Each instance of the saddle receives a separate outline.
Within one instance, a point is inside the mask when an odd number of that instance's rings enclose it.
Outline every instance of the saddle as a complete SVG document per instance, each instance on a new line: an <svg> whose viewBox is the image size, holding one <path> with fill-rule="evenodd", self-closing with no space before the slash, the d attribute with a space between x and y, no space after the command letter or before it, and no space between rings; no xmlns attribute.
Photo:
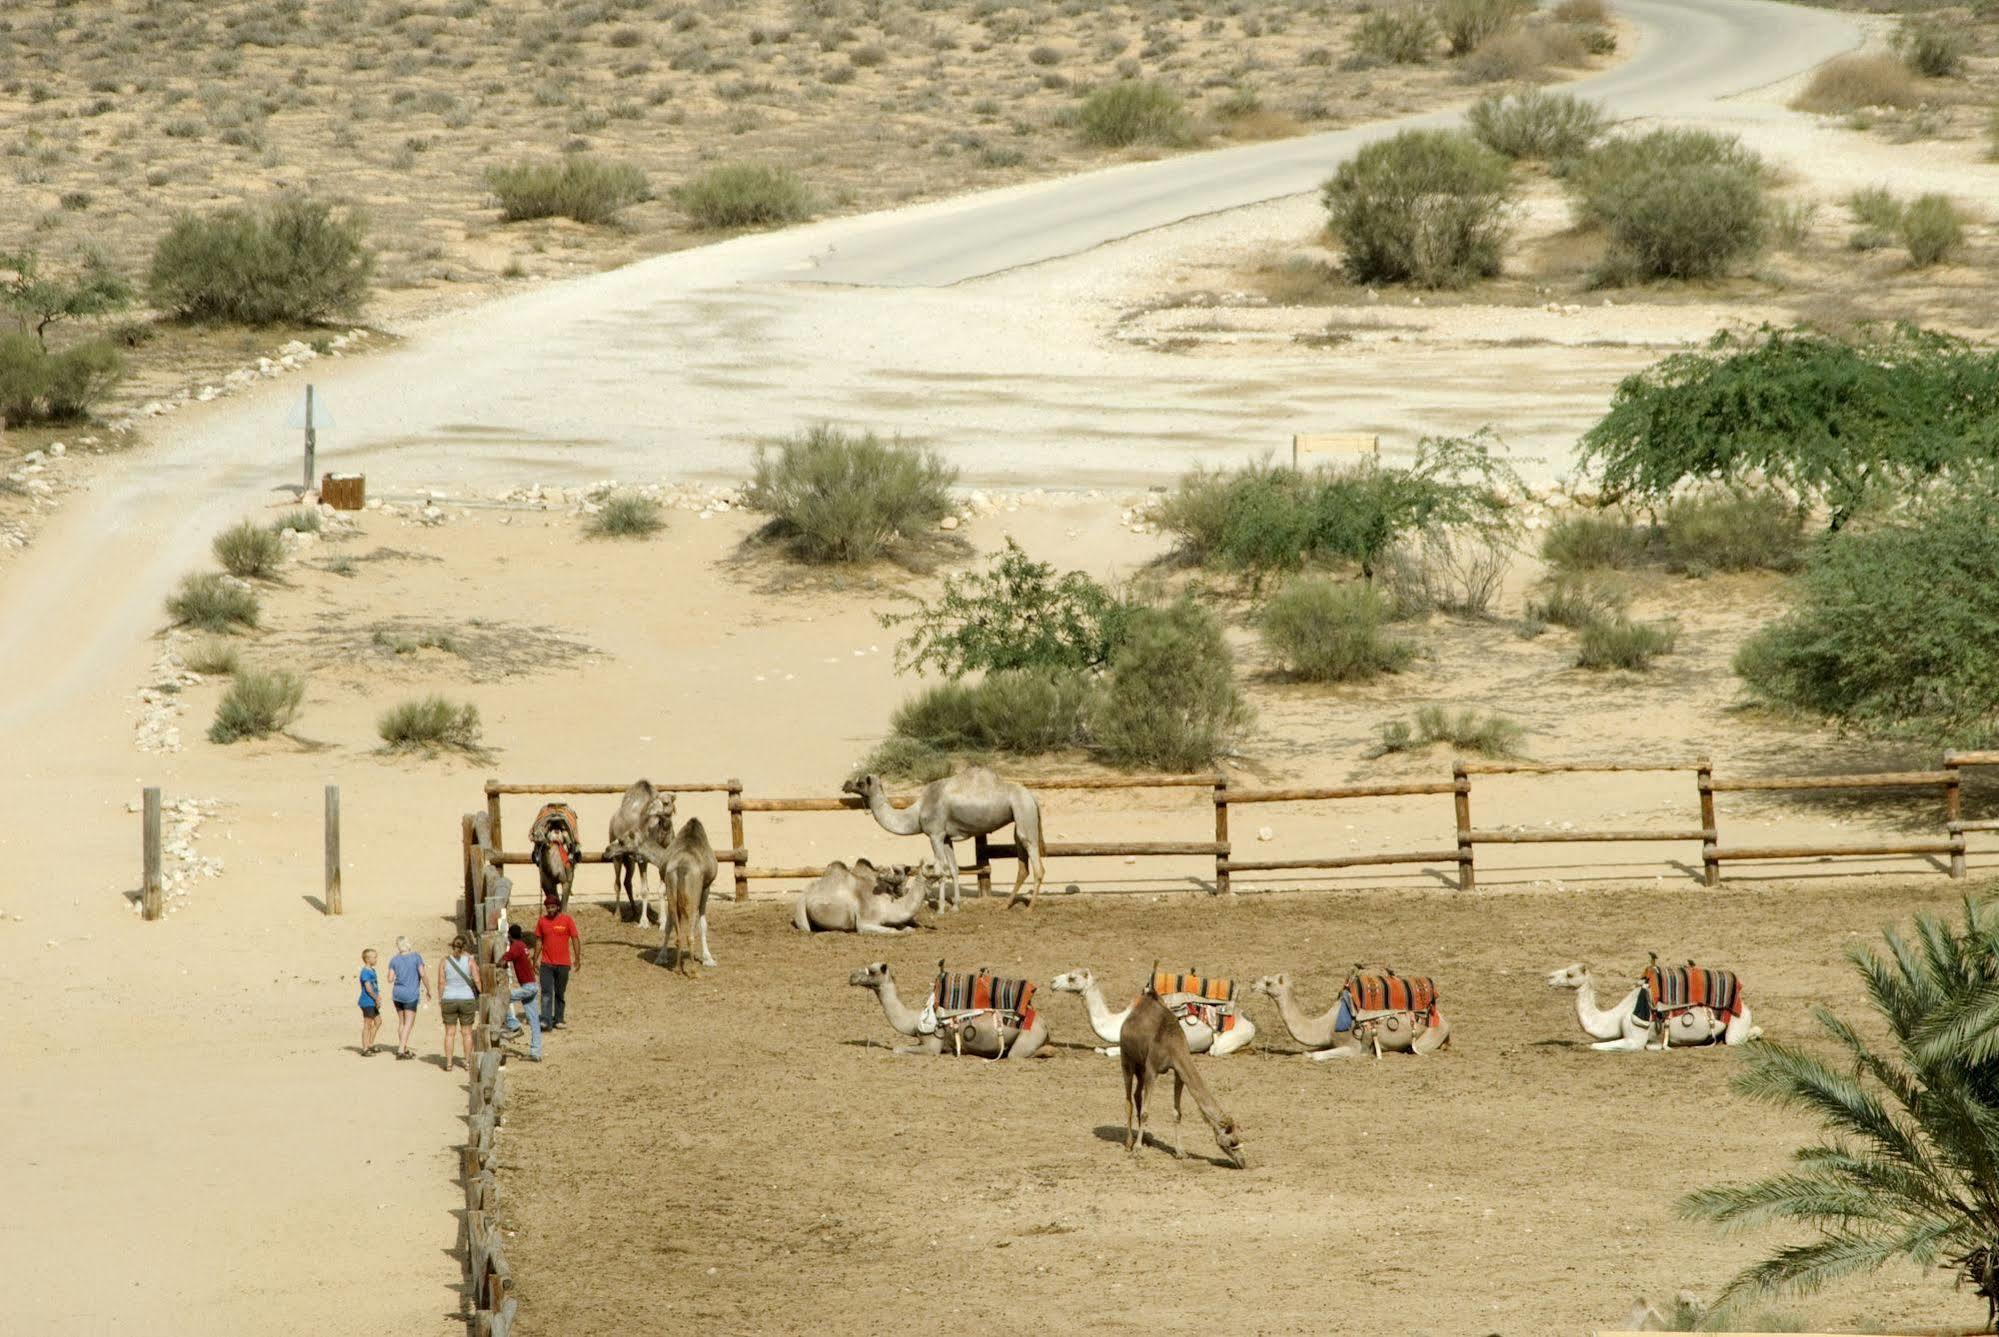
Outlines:
<svg viewBox="0 0 1999 1337"><path fill-rule="evenodd" d="M529 830L530 841L536 847L551 843L557 850L565 868L572 864L580 841L580 823L572 807L560 803L548 803L541 808Z"/></svg>
<svg viewBox="0 0 1999 1337"><path fill-rule="evenodd" d="M1741 1011L1741 987L1739 978L1734 972L1704 968L1691 961L1682 967L1650 966L1642 973L1636 1018L1641 1021L1667 1020L1698 1008L1711 1009L1725 1024Z"/></svg>
<svg viewBox="0 0 1999 1337"><path fill-rule="evenodd" d="M975 974L947 972L941 964L928 1001L919 1018L918 1029L923 1034L945 1033L961 1039L962 1030L980 1017L991 1016L1003 1026L1025 1031L1033 1026L1038 1014L1031 1001L1037 986L1027 979L994 977L983 967Z"/></svg>
<svg viewBox="0 0 1999 1337"><path fill-rule="evenodd" d="M1437 1021L1438 990L1430 977L1402 977L1388 969L1378 974L1355 971L1347 980L1340 995L1335 1030L1342 1031L1358 1026L1365 1026L1391 1014L1410 1014L1425 1027Z"/></svg>
<svg viewBox="0 0 1999 1337"><path fill-rule="evenodd" d="M1155 970L1151 990L1176 1017L1183 1019L1192 1015L1218 1034L1233 1030L1242 1018L1235 994L1235 982L1231 979L1201 976L1191 970L1180 974Z"/></svg>

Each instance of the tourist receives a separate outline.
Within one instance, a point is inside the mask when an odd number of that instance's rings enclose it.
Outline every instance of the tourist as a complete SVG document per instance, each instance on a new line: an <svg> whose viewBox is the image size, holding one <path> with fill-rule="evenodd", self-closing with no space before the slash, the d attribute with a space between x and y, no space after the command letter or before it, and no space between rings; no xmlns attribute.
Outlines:
<svg viewBox="0 0 1999 1337"><path fill-rule="evenodd" d="M454 1038L461 1042L465 1063L469 1069L472 1052L472 1029L479 998L478 968L468 935L462 932L453 937L451 953L437 968L437 987L444 1030L443 1049L444 1068L448 1071L454 1066Z"/></svg>
<svg viewBox="0 0 1999 1337"><path fill-rule="evenodd" d="M360 1052L362 1056L371 1056L376 1049L375 1041L380 1027L380 1001L379 980L375 966L377 954L374 948L367 948L361 954L362 966L359 976L360 990L359 1005L362 1016Z"/></svg>
<svg viewBox="0 0 1999 1337"><path fill-rule="evenodd" d="M421 955L416 952L407 936L399 936L396 941L397 953L389 963L391 982L391 999L396 1009L398 1025L398 1059L411 1059L415 1057L409 1043L420 999L429 995L430 986L425 974L425 963Z"/></svg>
<svg viewBox="0 0 1999 1337"><path fill-rule="evenodd" d="M522 1024L514 1014L511 1004L520 1002L530 1036L529 1060L540 1063L542 1054L542 1029L539 1004L537 965L527 946L521 925L511 923L508 927L509 945L501 961L513 971L514 988L510 992L510 1003L503 1031L509 1037L517 1034Z"/></svg>
<svg viewBox="0 0 1999 1337"><path fill-rule="evenodd" d="M565 1024L566 988L572 969L581 970L581 943L577 928L572 918L562 911L559 897L552 893L545 898L544 912L536 926L540 960L539 980L540 988L541 1025L545 1031L560 1028Z"/></svg>

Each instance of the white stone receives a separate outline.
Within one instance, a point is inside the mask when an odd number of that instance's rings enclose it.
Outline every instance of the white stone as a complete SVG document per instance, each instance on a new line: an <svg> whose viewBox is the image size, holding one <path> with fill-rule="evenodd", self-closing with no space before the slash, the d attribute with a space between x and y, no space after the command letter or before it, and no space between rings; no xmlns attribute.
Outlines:
<svg viewBox="0 0 1999 1337"><path fill-rule="evenodd" d="M1274 839L1274 831L1272 827L1266 825L1259 828L1257 832L1257 839L1261 842L1267 842Z"/></svg>
<svg viewBox="0 0 1999 1337"><path fill-rule="evenodd" d="M950 531L955 530L959 524L959 518L955 515L946 515L939 522L939 528L943 530Z"/></svg>

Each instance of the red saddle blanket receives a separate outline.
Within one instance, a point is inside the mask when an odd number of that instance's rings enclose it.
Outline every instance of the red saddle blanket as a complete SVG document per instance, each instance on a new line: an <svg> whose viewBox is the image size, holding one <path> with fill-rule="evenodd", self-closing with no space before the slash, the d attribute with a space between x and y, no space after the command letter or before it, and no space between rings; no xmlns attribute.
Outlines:
<svg viewBox="0 0 1999 1337"><path fill-rule="evenodd" d="M1202 976L1195 972L1175 973L1160 971L1153 975L1152 992L1162 999L1175 995L1188 996L1200 1002L1184 1002L1173 1009L1180 1014L1193 1013L1212 1029L1221 1032L1234 1029L1241 1018L1235 1000L1235 985L1232 979Z"/></svg>
<svg viewBox="0 0 1999 1337"><path fill-rule="evenodd" d="M996 1012L1023 1030L1032 1026L1037 1014L1031 1002L1036 986L1031 980L995 977L982 970L975 974L940 971L933 986L930 1003L939 1014L987 1011Z"/></svg>
<svg viewBox="0 0 1999 1337"><path fill-rule="evenodd" d="M529 834L531 843L537 846L553 842L565 868L573 862L576 848L580 841L581 828L575 811L566 804L550 803L542 807L530 828ZM552 832L560 827L567 839L554 842Z"/></svg>
<svg viewBox="0 0 1999 1337"><path fill-rule="evenodd" d="M1731 971L1707 969L1690 964L1682 967L1649 967L1643 974L1641 986L1651 1010L1668 1016L1697 1007L1711 1008L1725 1019L1732 1018L1741 1010L1741 988L1739 978Z"/></svg>
<svg viewBox="0 0 1999 1337"><path fill-rule="evenodd" d="M1344 992L1353 1012L1361 1015L1391 1011L1427 1014L1434 1012L1439 994L1430 977L1404 977L1393 974L1356 974L1349 976Z"/></svg>

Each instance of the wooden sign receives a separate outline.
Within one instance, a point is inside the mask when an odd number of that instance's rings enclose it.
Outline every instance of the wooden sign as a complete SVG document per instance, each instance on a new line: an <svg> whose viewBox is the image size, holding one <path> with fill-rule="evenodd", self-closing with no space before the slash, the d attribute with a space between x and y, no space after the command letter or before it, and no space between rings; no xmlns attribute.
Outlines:
<svg viewBox="0 0 1999 1337"><path fill-rule="evenodd" d="M1380 453L1378 436L1370 433L1318 433L1314 434L1293 434L1293 467L1301 467L1305 457L1313 455L1355 459L1377 459Z"/></svg>

